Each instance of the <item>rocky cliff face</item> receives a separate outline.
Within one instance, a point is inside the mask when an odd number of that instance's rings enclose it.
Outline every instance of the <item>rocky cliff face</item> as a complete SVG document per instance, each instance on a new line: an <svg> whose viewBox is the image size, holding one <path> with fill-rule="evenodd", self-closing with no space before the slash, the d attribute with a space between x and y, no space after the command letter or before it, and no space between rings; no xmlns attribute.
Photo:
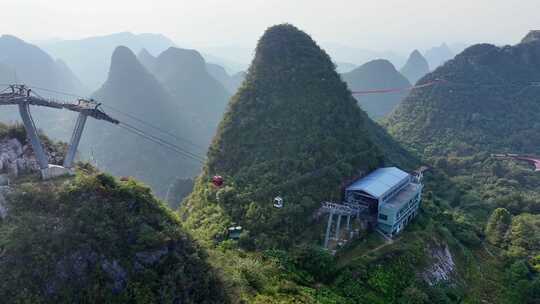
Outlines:
<svg viewBox="0 0 540 304"><path fill-rule="evenodd" d="M21 174L39 172L39 166L32 149L31 144L23 142L16 138L4 138L0 140L0 177L0 183L7 184L7 176L16 177ZM53 149L45 147L51 164L61 164L63 160L63 152L55 151Z"/></svg>
<svg viewBox="0 0 540 304"><path fill-rule="evenodd" d="M422 276L425 282L432 286L440 282L447 281L451 279L456 267L453 257L447 245L445 244L440 244L435 246L428 247L429 254L432 258L431 262L425 269L422 273Z"/></svg>

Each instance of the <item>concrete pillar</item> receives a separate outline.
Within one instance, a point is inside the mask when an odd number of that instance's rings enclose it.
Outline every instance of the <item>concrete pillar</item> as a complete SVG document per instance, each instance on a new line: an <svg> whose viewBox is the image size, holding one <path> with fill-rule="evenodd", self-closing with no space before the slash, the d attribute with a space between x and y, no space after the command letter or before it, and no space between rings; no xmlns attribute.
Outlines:
<svg viewBox="0 0 540 304"><path fill-rule="evenodd" d="M38 134L38 132L33 122L29 109L29 105L25 103L19 103L19 110L27 135L28 139L29 139L35 154L37 160L40 167L40 169L44 170L48 168L48 158L41 144Z"/></svg>
<svg viewBox="0 0 540 304"><path fill-rule="evenodd" d="M336 240L339 240L339 237L340 227L342 215L340 214L338 214L338 218L336 231L335 236Z"/></svg>
<svg viewBox="0 0 540 304"><path fill-rule="evenodd" d="M80 113L77 120L72 136L70 142L69 147L64 160L63 166L66 168L71 168L76 154L85 124L87 119L87 115Z"/></svg>
<svg viewBox="0 0 540 304"><path fill-rule="evenodd" d="M351 216L349 213L347 216L347 231L350 231L350 220Z"/></svg>
<svg viewBox="0 0 540 304"><path fill-rule="evenodd" d="M328 244L331 228L332 221L333 215L332 211L331 213L330 211L326 231L324 243L324 248L328 248Z"/></svg>

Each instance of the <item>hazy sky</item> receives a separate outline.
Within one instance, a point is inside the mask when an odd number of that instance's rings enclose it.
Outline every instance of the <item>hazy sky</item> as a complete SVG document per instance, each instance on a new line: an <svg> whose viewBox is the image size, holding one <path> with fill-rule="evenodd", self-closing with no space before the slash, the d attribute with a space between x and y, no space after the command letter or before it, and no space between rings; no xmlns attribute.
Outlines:
<svg viewBox="0 0 540 304"><path fill-rule="evenodd" d="M530 29L540 29L540 0L455 0L451 1L433 0L230 0L86 0L2 0L0 12L0 33L9 33L28 40L39 40L57 37L64 38L79 38L122 31L162 33L171 38L181 46L212 46L235 45L252 47L265 28L274 24L286 22L294 24L311 34L317 41L330 42L357 47L378 50L390 49L405 50L412 48L427 48L445 41L451 43L457 42L472 43L478 42L515 43Z"/></svg>

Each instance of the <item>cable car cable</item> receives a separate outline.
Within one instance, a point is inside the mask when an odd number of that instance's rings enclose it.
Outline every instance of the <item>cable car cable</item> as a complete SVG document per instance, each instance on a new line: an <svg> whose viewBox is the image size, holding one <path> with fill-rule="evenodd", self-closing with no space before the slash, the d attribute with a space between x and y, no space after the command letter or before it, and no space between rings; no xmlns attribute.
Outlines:
<svg viewBox="0 0 540 304"><path fill-rule="evenodd" d="M186 143L189 144L195 148L199 149L202 151L206 151L206 148L196 144L189 140L181 137L159 127L155 125L145 121L142 119L132 114L127 113L109 105L103 104L102 105L102 106L110 109L113 111L128 117L140 123L150 127L165 134L178 140Z"/></svg>
<svg viewBox="0 0 540 304"><path fill-rule="evenodd" d="M136 133L161 145L164 145L181 154L185 156L195 160L203 164L206 160L200 156L184 149L181 147L165 140L154 135L149 134L146 132L136 127L131 125L124 122L122 122L118 125L125 129L129 129L132 133Z"/></svg>
<svg viewBox="0 0 540 304"><path fill-rule="evenodd" d="M183 151L179 150L178 150L173 146L164 143L151 137L144 133L139 133L141 132L132 129L122 124L117 125L130 133L137 135L150 141L158 145L166 148L182 156L202 164L204 162L197 158L196 158L184 153Z"/></svg>

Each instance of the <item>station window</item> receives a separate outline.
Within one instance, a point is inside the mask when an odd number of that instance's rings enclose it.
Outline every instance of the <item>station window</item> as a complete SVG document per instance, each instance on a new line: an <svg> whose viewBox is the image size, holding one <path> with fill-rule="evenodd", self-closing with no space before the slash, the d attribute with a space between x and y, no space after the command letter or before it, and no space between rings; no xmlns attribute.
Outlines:
<svg viewBox="0 0 540 304"><path fill-rule="evenodd" d="M387 220L388 218L388 216L384 214L379 214L379 219L383 220Z"/></svg>

